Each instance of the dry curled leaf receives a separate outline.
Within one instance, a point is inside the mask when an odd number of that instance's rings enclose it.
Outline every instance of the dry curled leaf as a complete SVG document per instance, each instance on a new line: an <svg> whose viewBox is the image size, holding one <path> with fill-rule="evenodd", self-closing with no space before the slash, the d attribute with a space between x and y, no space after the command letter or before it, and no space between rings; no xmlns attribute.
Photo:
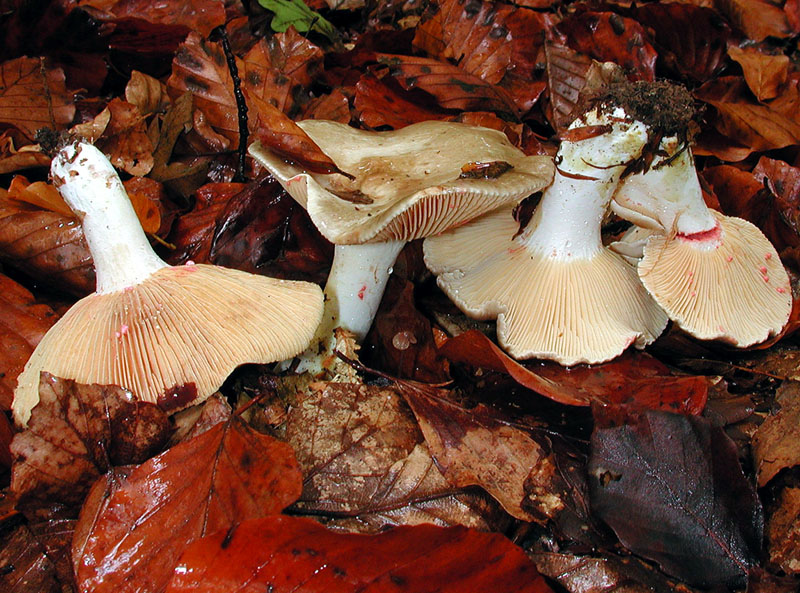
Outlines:
<svg viewBox="0 0 800 593"><path fill-rule="evenodd" d="M244 520L278 513L298 497L301 487L301 477L291 447L252 430L237 416L222 423L132 469L125 479L118 479L113 475L99 485L99 492L89 496L94 503L84 505L73 544L73 558L79 590L97 593L155 593L163 590L178 558L189 542L221 529L225 530Z"/></svg>
<svg viewBox="0 0 800 593"><path fill-rule="evenodd" d="M57 500L65 504L80 504L94 480L115 465L123 465L143 462L165 443L172 430L168 418L156 405L134 400L130 394L117 386L84 385L43 373L39 390L40 402L33 410L26 430L16 435L11 446L14 462L12 469L12 490L23 499Z"/></svg>
<svg viewBox="0 0 800 593"><path fill-rule="evenodd" d="M766 418L756 431L752 438L753 455L756 466L757 480L759 487L763 487L781 471L800 465L800 435L797 428L800 424L800 385L795 381L787 381L782 384L776 395L776 403L781 407L778 411Z"/></svg>
<svg viewBox="0 0 800 593"><path fill-rule="evenodd" d="M521 550L499 534L483 533L463 528L441 528L430 525L399 527L378 535L360 535L333 532L308 519L280 516L244 522L234 529L220 532L196 542L185 551L166 593L262 590L279 593L301 590L310 593L400 592L417 593L436 591L443 593L461 593L465 591L494 591L506 593L552 593L550 589Z"/></svg>

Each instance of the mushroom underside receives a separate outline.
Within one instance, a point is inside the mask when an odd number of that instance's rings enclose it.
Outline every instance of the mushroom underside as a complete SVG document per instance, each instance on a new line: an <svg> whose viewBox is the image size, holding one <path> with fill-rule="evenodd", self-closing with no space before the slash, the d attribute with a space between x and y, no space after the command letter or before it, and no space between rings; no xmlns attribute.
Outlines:
<svg viewBox="0 0 800 593"><path fill-rule="evenodd" d="M24 426L37 401L40 371L88 384L115 384L127 389L142 401L157 402L171 412L201 401L216 391L235 367L245 363L268 363L294 356L307 346L322 315L322 293L318 286L310 283L279 280L216 266L198 265L163 268L141 283L116 292L91 295L77 302L48 332L34 351L18 381L13 406L15 420Z"/></svg>
<svg viewBox="0 0 800 593"><path fill-rule="evenodd" d="M792 309L792 297L788 276L775 249L757 227L747 221L712 211L721 228L720 238L704 240L681 236L652 235L645 245L643 257L638 266L639 277L654 299L684 331L702 340L719 340L738 347L751 346L779 333L787 322Z"/></svg>
<svg viewBox="0 0 800 593"><path fill-rule="evenodd" d="M424 246L426 263L438 277L438 283L456 305L469 316L480 319L497 318L498 342L516 359L541 358L551 359L568 366L583 363L599 363L616 357L632 344L641 348L655 340L665 327L668 319L641 285L633 268L614 253L601 248L590 258L557 258L528 248L518 239L512 239L518 226L508 210L501 210L455 230L426 240Z"/></svg>

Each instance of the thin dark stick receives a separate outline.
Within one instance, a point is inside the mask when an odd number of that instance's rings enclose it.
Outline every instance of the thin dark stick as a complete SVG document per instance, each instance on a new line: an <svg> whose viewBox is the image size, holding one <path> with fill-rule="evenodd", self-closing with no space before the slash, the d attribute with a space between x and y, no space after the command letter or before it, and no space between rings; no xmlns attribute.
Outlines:
<svg viewBox="0 0 800 593"><path fill-rule="evenodd" d="M231 75L237 108L239 133L239 145L237 151L238 155L236 171L233 178L233 182L243 182L246 180L244 172L245 170L245 159L248 141L249 132L248 127L248 109L246 103L245 98L241 89L241 79L239 78L238 69L235 61L235 57L232 52L226 30L224 26L220 25L213 30L211 34L211 38L219 37L225 55L228 68Z"/></svg>

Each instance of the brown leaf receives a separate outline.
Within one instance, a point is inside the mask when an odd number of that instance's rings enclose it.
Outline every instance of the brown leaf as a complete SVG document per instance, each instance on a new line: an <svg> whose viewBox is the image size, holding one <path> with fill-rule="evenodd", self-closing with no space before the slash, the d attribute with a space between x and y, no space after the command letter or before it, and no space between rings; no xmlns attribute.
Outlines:
<svg viewBox="0 0 800 593"><path fill-rule="evenodd" d="M286 425L286 439L293 447L305 476L303 493L294 507L305 512L352 516L376 515L384 525L402 523L404 517L431 515L424 502L448 497L454 490L436 467L422 439L412 415L405 405L402 398L393 388L344 383L315 383L307 392L299 394L299 399L289 412ZM448 523L447 512L437 522Z"/></svg>
<svg viewBox="0 0 800 593"><path fill-rule="evenodd" d="M756 466L756 474L759 487L763 487L782 470L792 468L800 464L800 442L797 428L800 424L800 384L794 381L783 382L776 395L776 401L780 406L780 410L769 416L758 428L752 439L753 455Z"/></svg>
<svg viewBox="0 0 800 593"><path fill-rule="evenodd" d="M741 29L747 37L756 41L762 41L768 37L787 38L791 34L786 15L781 8L766 0L714 0L714 6L731 22Z"/></svg>
<svg viewBox="0 0 800 593"><path fill-rule="evenodd" d="M332 121L336 121L340 123L349 124L351 120L350 106L348 97L342 90L337 88L329 94L311 100L306 106L301 119L323 119Z"/></svg>
<svg viewBox="0 0 800 593"><path fill-rule="evenodd" d="M495 498L509 514L523 521L544 521L555 518L566 506L563 481L559 475L558 465L550 451L529 433L514 426L483 405L468 410L448 400L445 391L414 383L402 381L397 385L413 410L431 452L445 476L452 484L459 487L480 486Z"/></svg>
<svg viewBox="0 0 800 593"><path fill-rule="evenodd" d="M56 500L66 504L79 504L96 478L112 466L143 462L166 442L171 430L167 417L156 405L132 400L130 394L115 386L83 385L44 373L39 388L40 402L33 410L27 429L15 436L10 449L15 458L12 470L12 489L21 499Z"/></svg>
<svg viewBox="0 0 800 593"><path fill-rule="evenodd" d="M741 66L748 86L759 101L766 101L775 98L779 93L780 88L786 83L788 77L789 63L789 57L783 54L775 55L769 55L752 46L743 48L732 45L728 48L728 55Z"/></svg>
<svg viewBox="0 0 800 593"><path fill-rule="evenodd" d="M181 25L192 31L196 31L204 37L208 36L215 27L225 24L226 20L224 1L218 0L192 0L192 2L164 3L155 3L144 0L122 0L112 3L110 9L116 17L142 19L152 23L167 25ZM100 8L108 8L108 3L103 0L94 0L84 4L96 5Z"/></svg>
<svg viewBox="0 0 800 593"><path fill-rule="evenodd" d="M786 487L780 493L777 507L768 520L766 536L770 561L776 564L787 574L800 574L800 488L792 487Z"/></svg>
<svg viewBox="0 0 800 593"><path fill-rule="evenodd" d="M97 138L96 144L109 158L114 166L132 175L143 176L150 172L153 166L153 146L147 133L145 123L141 114L135 106L115 97L107 106L110 115L110 119L101 136Z"/></svg>
<svg viewBox="0 0 800 593"><path fill-rule="evenodd" d="M654 44L659 54L659 62L664 63L669 70L676 73L679 78L686 78L701 83L712 79L726 64L726 46L732 34L730 26L721 18L718 12L708 6L702 6L686 3L649 3L635 7L635 19L655 32Z"/></svg>
<svg viewBox="0 0 800 593"><path fill-rule="evenodd" d="M22 57L0 64L0 122L13 125L24 133L29 139L33 139L37 130L41 128L62 129L73 120L75 110L71 95L67 92L64 80L64 72L60 69L48 69L42 59Z"/></svg>
<svg viewBox="0 0 800 593"><path fill-rule="evenodd" d="M74 217L66 217L55 212L42 210L3 196L0 190L0 261L51 288L57 291L67 292L75 296L84 296L94 291L95 287L94 271L90 253L86 244L81 226Z"/></svg>
<svg viewBox="0 0 800 593"><path fill-rule="evenodd" d="M583 12L567 18L557 25L557 29L567 38L567 44L574 49L601 62L613 62L622 67L631 80L655 81L655 62L658 54L648 41L648 36L641 24L634 20L611 12Z"/></svg>
<svg viewBox="0 0 800 593"><path fill-rule="evenodd" d="M303 99L305 89L311 86L315 75L320 69L323 56L322 51L298 33L293 27L285 33L279 33L267 39L262 39L243 57L244 69L242 77L244 87L249 95L271 103L286 114L295 114L301 106L297 101Z"/></svg>
<svg viewBox="0 0 800 593"><path fill-rule="evenodd" d="M354 106L359 115L359 120L369 128L378 128L384 125L396 130L408 125L422 121L433 120L449 119L453 116L444 112L433 105L427 105L418 101L412 100L413 95L402 89L395 79L391 77L378 78L373 74L367 71L357 82L355 88Z"/></svg>
<svg viewBox="0 0 800 593"><path fill-rule="evenodd" d="M547 67L549 98L547 113L552 127L560 135L572 122L578 114L577 110L580 100L580 93L586 82L586 76L592 63L589 57L566 46L549 41L545 46L545 54Z"/></svg>
<svg viewBox="0 0 800 593"><path fill-rule="evenodd" d="M170 102L166 91L166 87L162 82L155 78L137 70L134 70L125 88L125 100L136 107L141 115L145 117L154 113L160 112L168 107Z"/></svg>
<svg viewBox="0 0 800 593"><path fill-rule="evenodd" d="M47 331L57 319L57 314L47 305L37 304L33 296L29 291L6 276L0 273L0 343L4 344L0 352L0 410L10 410L17 378L35 347Z"/></svg>
<svg viewBox="0 0 800 593"><path fill-rule="evenodd" d="M717 78L705 84L694 92L696 98L713 106L717 111L716 129L722 134L748 147L754 152L786 147L800 142L800 125L793 118L782 113L772 105L758 103L748 96L749 91L743 78L728 76Z"/></svg>
<svg viewBox="0 0 800 593"><path fill-rule="evenodd" d="M519 110L509 95L501 88L487 83L476 76L472 75L449 63L428 58L386 54L378 54L378 62L388 67L389 71L406 90L417 88L425 91L434 97L442 108L467 111L490 111L515 117L519 116Z"/></svg>
<svg viewBox="0 0 800 593"><path fill-rule="evenodd" d="M27 526L22 525L0 537L0 588L7 593L63 593L62 585L59 581L54 563L47 555L41 544Z"/></svg>
<svg viewBox="0 0 800 593"><path fill-rule="evenodd" d="M132 177L124 182L124 186L135 212L144 231L150 234L157 234L162 227L163 219L167 213L165 205L167 199L164 187L161 183L153 179L144 177Z"/></svg>
<svg viewBox="0 0 800 593"><path fill-rule="evenodd" d="M469 591L494 591L506 593L551 593L550 589L521 550L499 534L482 533L459 527L441 528L430 525L397 528L372 536L332 532L310 519L279 516L245 522L229 532L222 531L195 543L184 554L167 589L167 593L234 591L248 589L284 593L301 590L310 593L350 593L354 591L418 592L431 591L450 593Z"/></svg>
<svg viewBox="0 0 800 593"><path fill-rule="evenodd" d="M708 382L705 377L676 375L656 359L639 352L627 352L615 360L599 365L574 367L567 369L555 363L539 362L524 366L511 358L479 330L471 330L445 341L439 348L449 360L508 374L521 385L557 402L568 405L587 406L593 403L610 404L627 404L681 411L698 415L704 408L708 391Z"/></svg>
<svg viewBox="0 0 800 593"><path fill-rule="evenodd" d="M252 431L238 416L187 441L179 444L131 470L130 475L114 487L114 478L99 483L98 493L90 495L95 503L83 505L73 546L76 579L80 589L96 593L129 591L138 593L159 592L166 586L176 561L188 543L207 534L226 529L248 518L262 517L279 512L298 497L301 489L301 475L290 446Z"/></svg>

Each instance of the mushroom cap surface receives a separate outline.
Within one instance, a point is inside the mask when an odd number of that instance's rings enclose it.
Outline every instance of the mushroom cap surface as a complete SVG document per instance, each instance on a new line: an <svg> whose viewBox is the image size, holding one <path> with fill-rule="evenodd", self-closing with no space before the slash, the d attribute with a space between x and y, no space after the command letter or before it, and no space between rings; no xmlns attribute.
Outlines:
<svg viewBox="0 0 800 593"><path fill-rule="evenodd" d="M354 178L339 174L309 174L256 143L250 147L251 154L273 173L295 199L305 207L315 224L326 238L335 244L353 244L422 238L464 223L486 212L518 202L551 183L554 170L552 159L547 156L528 156L512 145L501 131L453 122L425 121L394 131L378 132L361 130L336 122L321 120L305 120L297 123L336 164L338 168Z"/></svg>
<svg viewBox="0 0 800 593"><path fill-rule="evenodd" d="M425 240L423 247L426 265L438 276L438 284L456 305L470 317L481 319L497 318L498 342L515 359L542 358L551 359L568 366L583 363L600 363L618 356L631 344L643 347L655 340L665 328L668 318L643 288L633 267L608 249L599 249L592 257L563 259L541 251L528 249L517 239L513 239L518 226L508 208L487 215L465 226Z"/></svg>
<svg viewBox="0 0 800 593"><path fill-rule="evenodd" d="M751 346L779 333L787 322L792 309L792 294L788 276L774 247L756 226L745 220L727 216L711 210L719 225L714 230L694 236L670 236L653 234L646 244L637 270L641 281L656 301L684 331L702 340L720 340L738 347Z"/></svg>
<svg viewBox="0 0 800 593"><path fill-rule="evenodd" d="M323 302L321 289L313 283L279 280L218 266L199 264L162 268L142 282L115 292L89 295L76 303L48 332L35 349L18 380L13 405L14 420L24 426L38 400L38 384L41 370L86 384L115 384L129 390L141 400L158 403L171 412L202 401L217 390L234 368L245 363L269 363L294 356L308 345L322 316Z"/></svg>

